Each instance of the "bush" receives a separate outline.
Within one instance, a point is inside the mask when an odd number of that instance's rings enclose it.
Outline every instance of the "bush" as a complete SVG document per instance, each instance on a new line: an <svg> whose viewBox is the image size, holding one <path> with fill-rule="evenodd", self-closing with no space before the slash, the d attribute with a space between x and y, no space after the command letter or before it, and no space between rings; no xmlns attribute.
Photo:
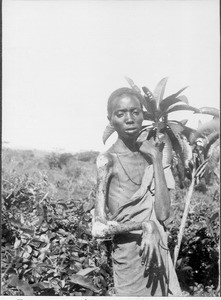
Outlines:
<svg viewBox="0 0 221 300"><path fill-rule="evenodd" d="M91 216L89 212L93 207L93 200L95 196L96 170L94 159L87 161L78 160L76 156L65 156L61 168L50 168L45 159L46 155L38 156L20 151L3 150L2 206L2 294L15 296L22 295L36 295L97 296L112 295L113 291L112 265L110 257L111 247L111 240L100 243L93 240L91 236ZM177 273L184 295L205 296L218 296L217 288L218 284L219 209L220 197L219 190L211 186L206 186L206 190L201 188L196 189L193 194L177 264ZM177 239L177 235L184 209L186 189L177 188L172 198L173 217L168 225L169 233L169 246L172 256ZM60 157L60 155L50 154L54 157ZM91 158L91 153L87 156Z"/></svg>
<svg viewBox="0 0 221 300"><path fill-rule="evenodd" d="M218 286L219 268L218 264L219 254L219 241L220 237L219 230L219 206L220 200L219 191L212 187L205 192L207 193L195 191L192 196L190 208L182 241L176 269L177 273L182 289L192 295L207 295L209 290L214 295ZM185 192L178 189L175 194L173 203L174 215L173 221L169 226L170 232L169 241L169 245L172 255L177 240L177 236L182 216L184 210Z"/></svg>
<svg viewBox="0 0 221 300"><path fill-rule="evenodd" d="M80 161L89 162L89 161L94 163L96 161L96 157L97 157L99 152L95 151L87 151L85 152L80 152L75 155L76 158Z"/></svg>
<svg viewBox="0 0 221 300"><path fill-rule="evenodd" d="M50 169L52 169L57 168L62 169L62 167L67 166L70 161L74 159L74 156L72 154L68 153L56 154L58 153L51 153L53 154L49 154L46 156L46 160L48 164Z"/></svg>
<svg viewBox="0 0 221 300"><path fill-rule="evenodd" d="M2 294L5 295L71 295L75 296L88 295L107 295L111 292L112 283L111 264L107 254L108 250L105 245L99 245L96 241L92 240L90 230L91 216L87 209L92 207L88 199L84 201L71 201L63 200L57 201L49 196L50 190L50 185L43 178L37 182L27 178L18 182L13 187L9 184L5 182L3 192L2 219Z"/></svg>

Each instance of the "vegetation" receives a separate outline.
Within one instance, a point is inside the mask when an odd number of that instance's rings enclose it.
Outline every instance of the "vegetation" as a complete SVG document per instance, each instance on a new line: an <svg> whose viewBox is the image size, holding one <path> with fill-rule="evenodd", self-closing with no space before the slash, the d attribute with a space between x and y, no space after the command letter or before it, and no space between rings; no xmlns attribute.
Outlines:
<svg viewBox="0 0 221 300"><path fill-rule="evenodd" d="M93 207L94 189L96 180L95 159L98 153L94 152L79 153L75 155L50 153L42 154L31 151L12 150L5 148L2 153L2 268L2 295L70 295L74 296L99 295L112 295L113 291L112 264L110 256L111 250L111 241L107 240L102 242L93 240L91 236L91 216L90 212ZM205 185L202 180L193 193L186 225L177 264L177 272L184 295L205 296L218 296L218 279L219 211L220 198L218 186L216 182ZM186 188L182 189L178 187L172 197L172 206L174 213L168 221L169 234L169 245L172 257L177 240L177 235L184 209ZM186 179L188 185L190 180Z"/></svg>
<svg viewBox="0 0 221 300"><path fill-rule="evenodd" d="M111 254L111 240L93 240L91 233L92 211L94 204L96 177L95 160L98 154L92 151L74 154L66 153L61 154L53 153L41 154L30 151L15 151L5 148L3 152L2 219L2 295L70 295L74 296L113 295L113 286ZM163 78L157 85L153 94L147 87L143 87L144 119L152 122L142 129L139 140L154 138L157 143L164 142L163 155L163 163L172 165L172 171L178 185L172 196L172 213L166 224L169 230L169 247L184 295L205 296L219 296L219 272L219 208L220 204L219 183L219 165L220 159L219 136L219 110L208 107L198 109L189 105L186 97L180 94L185 88L163 99L167 78ZM209 114L213 116L213 120L207 124L203 124L196 130L186 127L186 120L180 121L168 120L168 114L180 110L189 110L195 113ZM114 128L109 124L104 131L103 142L114 132ZM136 92L141 94L141 91L130 78L125 78ZM199 147L199 139L203 143Z"/></svg>
<svg viewBox="0 0 221 300"><path fill-rule="evenodd" d="M187 87L183 88L177 92L164 98L164 94L168 78L163 78L157 85L153 93L149 90L146 86L142 87L143 94L138 86L134 84L133 80L127 77L125 78L131 87L137 94L142 95L143 103L143 112L144 120L152 122L151 124L143 126L143 128L138 139L138 142L148 139L154 138L157 143L164 142L163 155L163 164L171 164L173 157L173 152L176 154L177 170L180 180L180 188L184 187L183 183L185 175L191 178L193 166L192 157L192 149L188 141L190 134L194 132L194 130L185 126L187 120L178 121L176 120L169 120L168 115L173 112L185 110L191 111L195 113L200 113L200 110L194 107L189 105L187 97L184 95L180 95ZM103 141L104 143L115 130L111 124L108 124L103 135Z"/></svg>

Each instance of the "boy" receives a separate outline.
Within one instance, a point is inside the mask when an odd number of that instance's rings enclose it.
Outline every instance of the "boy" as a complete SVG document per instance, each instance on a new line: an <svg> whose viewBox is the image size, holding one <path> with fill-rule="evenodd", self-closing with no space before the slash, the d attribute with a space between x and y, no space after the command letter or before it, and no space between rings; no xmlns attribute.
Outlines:
<svg viewBox="0 0 221 300"><path fill-rule="evenodd" d="M170 293L176 296L182 295L167 247L167 235L163 222L169 217L170 205L169 189L174 188L174 180L169 166L162 167L162 153L160 145L156 145L153 139L138 144L137 139L142 128L143 117L142 104L142 95L129 88L120 88L111 94L108 101L108 119L118 134L118 138L114 145L104 154L100 154L97 160L98 181L95 208L95 224L107 224L110 220L125 224L142 223L142 230L134 230L126 233L122 231L113 238L113 271L115 292L117 296L165 296Z"/></svg>

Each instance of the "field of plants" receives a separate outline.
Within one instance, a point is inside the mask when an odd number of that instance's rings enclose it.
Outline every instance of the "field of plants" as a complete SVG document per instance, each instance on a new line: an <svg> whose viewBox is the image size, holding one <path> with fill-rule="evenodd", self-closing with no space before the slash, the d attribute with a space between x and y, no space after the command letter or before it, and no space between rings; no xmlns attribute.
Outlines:
<svg viewBox="0 0 221 300"><path fill-rule="evenodd" d="M96 296L113 295L113 287L111 252L111 240L100 241L93 240L91 234L91 216L90 211L93 207L95 194L96 174L95 160L98 154L92 151L74 154L66 153L62 154L25 150L14 150L5 147L2 152L2 221L1 264L2 283L1 290L1 295L21 295ZM219 186L217 182L212 180L208 185L202 179L194 188L176 267L177 272L184 296L219 296L219 211L220 201ZM169 246L172 257L177 241L177 237L184 209L186 195L190 181L186 178L184 187L180 188L178 175L174 168L174 175L177 181L177 187L172 196L172 202L173 214L168 222L169 236Z"/></svg>

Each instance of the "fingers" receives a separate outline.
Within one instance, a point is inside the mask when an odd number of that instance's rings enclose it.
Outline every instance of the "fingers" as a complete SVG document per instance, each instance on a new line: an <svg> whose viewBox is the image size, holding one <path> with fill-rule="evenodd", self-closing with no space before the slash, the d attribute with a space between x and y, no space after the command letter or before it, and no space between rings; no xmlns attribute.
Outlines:
<svg viewBox="0 0 221 300"><path fill-rule="evenodd" d="M141 247L139 251L139 256L142 256L143 250L144 252L144 247Z"/></svg>
<svg viewBox="0 0 221 300"><path fill-rule="evenodd" d="M139 255L142 256L141 259L141 264L146 266L145 267L146 269L149 268L152 258L153 254L153 248L148 245L144 243L141 247L140 252L139 250Z"/></svg>
<svg viewBox="0 0 221 300"><path fill-rule="evenodd" d="M144 245L143 251L142 254L141 264L144 265L145 264L148 253L148 249L147 245Z"/></svg>
<svg viewBox="0 0 221 300"><path fill-rule="evenodd" d="M141 264L144 265L145 263L145 266L149 258L150 254L150 246L148 244L144 243L141 246L141 248L139 252L139 255L142 256L141 259Z"/></svg>
<svg viewBox="0 0 221 300"><path fill-rule="evenodd" d="M145 263L145 269L148 270L153 262L153 261L157 261L157 266L160 268L162 264L161 261L161 254L158 246L156 247L152 247L148 245L145 244L143 248L140 250L139 255L142 256L141 260L141 264L144 265Z"/></svg>
<svg viewBox="0 0 221 300"><path fill-rule="evenodd" d="M159 248L160 247L156 247L155 250L157 261L159 269L161 266L161 256Z"/></svg>
<svg viewBox="0 0 221 300"><path fill-rule="evenodd" d="M150 255L146 256L146 261L145 268L146 270L149 269L153 256L153 249L151 249L149 250L149 254Z"/></svg>
<svg viewBox="0 0 221 300"><path fill-rule="evenodd" d="M141 242L141 244L139 252L139 256L142 256L142 252L143 254L145 247L145 243L143 239Z"/></svg>
<svg viewBox="0 0 221 300"><path fill-rule="evenodd" d="M163 150L165 143L160 140L155 140L152 138L149 140L147 140L142 143L138 143L139 145L139 150L144 151L145 151L146 148L150 149L151 148L158 148L160 152Z"/></svg>
<svg viewBox="0 0 221 300"><path fill-rule="evenodd" d="M144 265L146 256L145 254L146 252L146 246L144 246L142 254L141 264Z"/></svg>

